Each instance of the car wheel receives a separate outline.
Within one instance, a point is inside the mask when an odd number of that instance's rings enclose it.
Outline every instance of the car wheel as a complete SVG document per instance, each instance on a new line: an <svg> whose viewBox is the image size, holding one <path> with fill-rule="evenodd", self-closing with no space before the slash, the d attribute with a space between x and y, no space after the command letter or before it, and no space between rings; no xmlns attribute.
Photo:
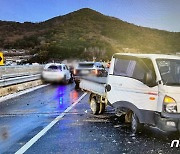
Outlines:
<svg viewBox="0 0 180 154"><path fill-rule="evenodd" d="M140 132L142 128L142 124L140 124L138 118L135 113L132 113L131 116L131 129L132 133L136 134L136 133Z"/></svg>
<svg viewBox="0 0 180 154"><path fill-rule="evenodd" d="M41 78L42 84L47 84L48 82L46 80L42 79Z"/></svg>
<svg viewBox="0 0 180 154"><path fill-rule="evenodd" d="M73 83L74 80L72 76L71 77L69 81L71 83Z"/></svg>
<svg viewBox="0 0 180 154"><path fill-rule="evenodd" d="M65 74L63 81L63 82L65 85L69 83L69 81L66 77L66 76Z"/></svg>
<svg viewBox="0 0 180 154"><path fill-rule="evenodd" d="M91 98L90 103L90 107L93 114L95 115L99 114L100 108L100 103L96 103L98 102L94 99L96 98Z"/></svg>

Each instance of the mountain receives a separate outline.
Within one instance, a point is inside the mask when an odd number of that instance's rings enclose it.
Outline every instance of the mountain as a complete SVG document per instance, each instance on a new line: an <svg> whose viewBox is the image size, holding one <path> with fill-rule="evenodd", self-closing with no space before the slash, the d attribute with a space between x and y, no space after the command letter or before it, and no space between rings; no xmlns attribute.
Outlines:
<svg viewBox="0 0 180 154"><path fill-rule="evenodd" d="M180 51L180 32L170 32L161 30L142 27L122 21L113 17L106 16L100 13L90 9L85 8L68 14L63 16L59 16L43 22L37 23L26 22L24 23L0 21L0 48L7 49L11 48L20 49L27 49L31 51L31 53L37 55L38 61L45 61L51 58L57 58L61 59L68 58L91 58L94 56L106 59L111 56L115 52L138 52L147 53L151 52L156 53L174 53Z"/></svg>

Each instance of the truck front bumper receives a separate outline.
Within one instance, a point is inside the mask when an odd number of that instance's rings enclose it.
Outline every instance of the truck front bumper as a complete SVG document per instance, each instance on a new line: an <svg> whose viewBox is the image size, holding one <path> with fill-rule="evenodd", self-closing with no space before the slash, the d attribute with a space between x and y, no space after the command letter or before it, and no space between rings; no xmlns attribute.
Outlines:
<svg viewBox="0 0 180 154"><path fill-rule="evenodd" d="M155 125L160 129L167 132L171 132L180 131L180 114L176 114L164 113L156 113L155 116Z"/></svg>

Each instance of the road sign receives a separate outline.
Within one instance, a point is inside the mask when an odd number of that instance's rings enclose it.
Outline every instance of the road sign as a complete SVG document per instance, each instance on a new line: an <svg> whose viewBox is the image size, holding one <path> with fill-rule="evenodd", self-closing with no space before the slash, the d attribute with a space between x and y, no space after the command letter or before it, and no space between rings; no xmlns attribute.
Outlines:
<svg viewBox="0 0 180 154"><path fill-rule="evenodd" d="M0 66L4 65L4 59L3 54L4 53L0 52Z"/></svg>

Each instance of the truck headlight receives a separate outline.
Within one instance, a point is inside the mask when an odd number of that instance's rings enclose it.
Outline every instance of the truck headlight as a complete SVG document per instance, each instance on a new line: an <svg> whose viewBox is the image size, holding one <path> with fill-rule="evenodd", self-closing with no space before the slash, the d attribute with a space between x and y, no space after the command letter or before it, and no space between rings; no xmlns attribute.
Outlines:
<svg viewBox="0 0 180 154"><path fill-rule="evenodd" d="M176 101L172 98L168 96L165 96L164 99L164 111L170 113L177 113L177 105Z"/></svg>

